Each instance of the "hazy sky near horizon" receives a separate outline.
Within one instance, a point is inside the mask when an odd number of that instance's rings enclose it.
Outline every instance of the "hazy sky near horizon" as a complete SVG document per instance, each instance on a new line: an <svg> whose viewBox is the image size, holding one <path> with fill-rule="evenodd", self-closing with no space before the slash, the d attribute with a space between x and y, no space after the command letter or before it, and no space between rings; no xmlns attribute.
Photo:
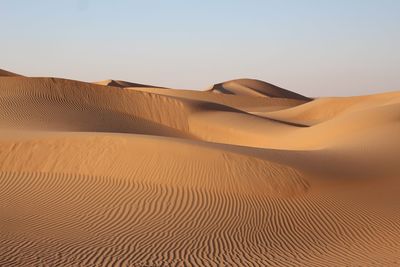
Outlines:
<svg viewBox="0 0 400 267"><path fill-rule="evenodd" d="M0 22L2 26L0 46L0 68L31 76L54 76L89 81L103 80L111 78L180 88L203 89L217 82L244 77L260 79L309 96L353 95L400 90L400 0L341 0L331 1L325 0L237 1L233 0L195 1L154 1L48 0L0 0Z"/></svg>

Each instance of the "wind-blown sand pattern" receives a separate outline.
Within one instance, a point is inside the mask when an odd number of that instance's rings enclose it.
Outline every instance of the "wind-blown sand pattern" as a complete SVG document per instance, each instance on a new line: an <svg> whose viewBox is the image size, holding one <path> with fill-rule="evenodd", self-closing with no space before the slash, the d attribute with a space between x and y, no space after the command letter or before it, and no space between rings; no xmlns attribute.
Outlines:
<svg viewBox="0 0 400 267"><path fill-rule="evenodd" d="M0 70L0 266L393 266L400 265L400 167L399 163L400 139L400 92L356 97L312 99L261 81L245 79L216 84L206 91L177 90L113 80L91 83L54 78L31 78Z"/></svg>

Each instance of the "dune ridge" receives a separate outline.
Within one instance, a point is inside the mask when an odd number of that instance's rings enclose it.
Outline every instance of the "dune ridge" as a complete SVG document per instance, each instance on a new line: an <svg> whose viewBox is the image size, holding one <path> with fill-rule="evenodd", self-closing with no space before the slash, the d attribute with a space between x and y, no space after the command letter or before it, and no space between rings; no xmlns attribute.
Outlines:
<svg viewBox="0 0 400 267"><path fill-rule="evenodd" d="M398 152L400 148L400 92L365 96L336 98L309 98L262 81L243 79L220 83L205 91L179 90L112 80L96 84L57 78L32 78L1 71L0 88L0 266L400 266L400 225Z"/></svg>
<svg viewBox="0 0 400 267"><path fill-rule="evenodd" d="M159 88L163 88L161 87L156 87L154 86L137 83L135 83L119 80L107 79L109 80L105 80L96 82L93 83L95 84L107 86L118 87L122 88L129 87L144 87Z"/></svg>
<svg viewBox="0 0 400 267"><path fill-rule="evenodd" d="M10 77L21 76L21 75L11 72L1 69L0 70L0 77Z"/></svg>
<svg viewBox="0 0 400 267"><path fill-rule="evenodd" d="M238 79L234 80L228 81L222 83L218 83L211 87L210 91L217 93L229 94L240 95L251 95L261 97L275 97L291 99L304 100L312 100L309 98L304 96L269 83L262 81L254 79Z"/></svg>

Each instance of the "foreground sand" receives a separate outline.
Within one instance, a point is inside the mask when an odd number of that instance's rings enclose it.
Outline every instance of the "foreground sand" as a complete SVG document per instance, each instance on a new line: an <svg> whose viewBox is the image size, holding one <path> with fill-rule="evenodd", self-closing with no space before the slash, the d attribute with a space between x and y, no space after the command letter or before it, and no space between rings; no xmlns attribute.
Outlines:
<svg viewBox="0 0 400 267"><path fill-rule="evenodd" d="M251 80L236 80L218 84L206 91L178 90L110 80L93 84L54 78L28 78L0 70L0 266L393 266L400 265L400 167L398 159L400 148L400 92L356 97L311 99L263 82Z"/></svg>

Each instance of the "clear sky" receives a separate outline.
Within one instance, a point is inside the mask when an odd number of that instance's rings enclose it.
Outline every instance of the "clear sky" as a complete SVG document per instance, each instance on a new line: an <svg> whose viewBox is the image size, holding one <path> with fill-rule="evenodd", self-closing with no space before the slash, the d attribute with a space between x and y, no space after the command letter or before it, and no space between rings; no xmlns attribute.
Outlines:
<svg viewBox="0 0 400 267"><path fill-rule="evenodd" d="M400 0L283 0L269 1L201 0L197 1L157 0L126 1L76 0L0 0L0 68L31 76L52 76L91 81L113 78L135 82L182 88L202 89L221 81L244 77L261 79L309 96L351 95L400 90Z"/></svg>

